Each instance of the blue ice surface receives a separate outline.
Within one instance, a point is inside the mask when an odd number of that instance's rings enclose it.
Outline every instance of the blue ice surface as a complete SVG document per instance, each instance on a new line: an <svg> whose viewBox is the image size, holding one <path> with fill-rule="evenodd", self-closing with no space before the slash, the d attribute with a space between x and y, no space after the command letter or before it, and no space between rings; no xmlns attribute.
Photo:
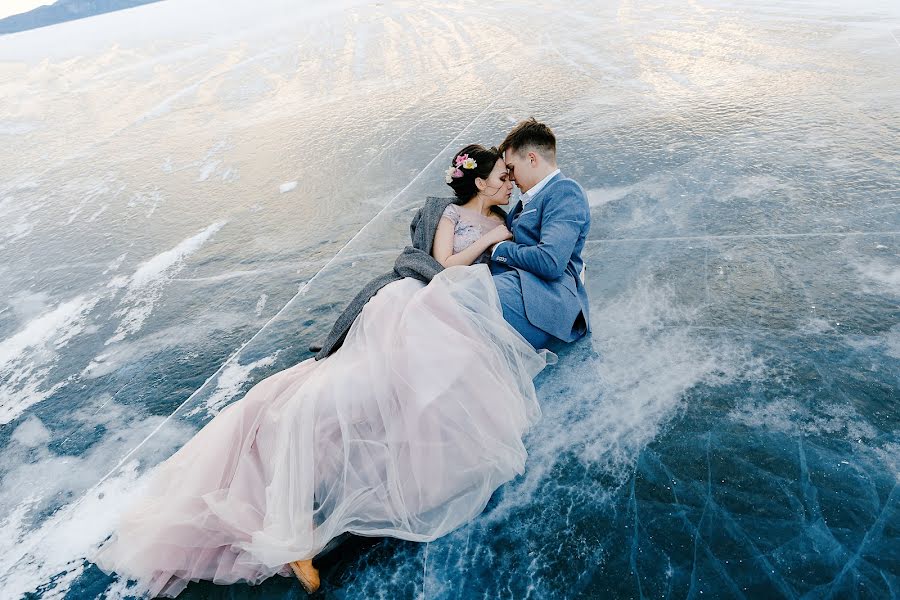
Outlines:
<svg viewBox="0 0 900 600"><path fill-rule="evenodd" d="M0 593L4 597L129 597L133 588L102 573L87 560L146 473L255 382L302 359L364 280L385 270L406 240L408 220L426 195L445 193L441 173L455 150L471 141L497 143L514 120L533 114L551 124L559 137L561 167L587 189L594 223L586 252L594 331L591 338L557 349L561 361L536 380L544 418L529 434L526 474L500 488L480 518L430 545L354 537L321 559L323 597L448 598L894 598L900 595L900 134L900 12L885 3L807 5L803 3L573 3L565 8L506 3L449 12L434 2L402 7L367 4L301 19L273 0L268 20L183 24L174 1L140 11L178 30L111 50L103 43L78 48L79 59L34 53L54 27L0 42L1 68L17 106L37 106L44 120L22 108L0 108L1 155L0 298L0 510ZM192 584L181 597L278 598L300 594L294 580L276 577L260 586ZM132 17L122 12L121 29L142 40Z"/></svg>

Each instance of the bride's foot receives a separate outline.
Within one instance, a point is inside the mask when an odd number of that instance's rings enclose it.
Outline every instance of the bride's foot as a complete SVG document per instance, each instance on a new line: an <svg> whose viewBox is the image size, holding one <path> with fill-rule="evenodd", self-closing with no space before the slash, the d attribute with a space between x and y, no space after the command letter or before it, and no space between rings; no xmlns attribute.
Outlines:
<svg viewBox="0 0 900 600"><path fill-rule="evenodd" d="M318 570L314 567L311 560L295 561L288 564L301 584L308 593L313 593L320 587L320 579Z"/></svg>

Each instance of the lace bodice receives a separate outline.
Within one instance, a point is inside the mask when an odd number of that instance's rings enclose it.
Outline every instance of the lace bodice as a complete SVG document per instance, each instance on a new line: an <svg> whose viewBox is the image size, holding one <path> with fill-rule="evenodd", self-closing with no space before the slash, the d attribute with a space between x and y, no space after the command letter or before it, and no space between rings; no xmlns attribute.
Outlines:
<svg viewBox="0 0 900 600"><path fill-rule="evenodd" d="M454 223L454 235L453 250L454 254L461 252L489 231L499 225L504 224L497 218L486 217L478 212L453 204L449 204L442 215ZM476 262L489 262L489 255L486 251Z"/></svg>

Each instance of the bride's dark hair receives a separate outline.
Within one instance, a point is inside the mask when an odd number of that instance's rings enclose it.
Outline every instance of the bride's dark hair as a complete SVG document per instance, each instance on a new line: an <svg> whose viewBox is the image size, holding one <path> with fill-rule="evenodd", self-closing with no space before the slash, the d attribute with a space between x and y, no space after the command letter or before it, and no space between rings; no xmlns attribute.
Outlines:
<svg viewBox="0 0 900 600"><path fill-rule="evenodd" d="M496 147L488 148L478 144L472 144L463 148L454 155L447 173L447 183L453 190L459 204L465 203L472 199L479 191L475 183L476 177L487 180L501 154ZM458 158L464 155L476 162L475 168L469 169L464 166L456 167ZM454 167L460 176L453 177Z"/></svg>

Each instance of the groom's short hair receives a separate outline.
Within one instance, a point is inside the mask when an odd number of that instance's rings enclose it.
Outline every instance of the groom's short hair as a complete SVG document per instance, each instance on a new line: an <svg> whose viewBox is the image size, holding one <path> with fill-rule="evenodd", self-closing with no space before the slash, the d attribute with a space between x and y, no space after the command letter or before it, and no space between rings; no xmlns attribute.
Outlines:
<svg viewBox="0 0 900 600"><path fill-rule="evenodd" d="M517 153L523 150L533 150L539 153L546 159L555 160L556 152L556 139L551 129L545 124L539 122L532 117L518 123L509 133L499 147L500 153L509 150Z"/></svg>

